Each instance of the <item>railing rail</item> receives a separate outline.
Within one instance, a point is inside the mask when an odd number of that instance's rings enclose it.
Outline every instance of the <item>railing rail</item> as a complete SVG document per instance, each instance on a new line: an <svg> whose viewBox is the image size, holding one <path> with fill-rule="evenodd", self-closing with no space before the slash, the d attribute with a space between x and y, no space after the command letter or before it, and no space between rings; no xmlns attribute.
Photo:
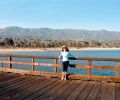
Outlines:
<svg viewBox="0 0 120 100"><path fill-rule="evenodd" d="M58 58L57 56L33 56L25 55L27 56L23 55L12 55L4 54L0 54L0 57L8 57L8 60L0 60L0 62L2 65L3 67L3 64L8 64L8 68L0 67L0 71L14 72L18 73L29 74L41 75L52 76L60 76L60 73L58 73L57 68L57 67L61 67L62 65L57 62ZM88 71L87 75L75 74L69 75L70 78L78 78L92 80L98 80L115 81L120 82L119 72L120 70L119 64L120 60L120 58L82 58L78 57L80 58L70 58L70 60L83 60L88 61L88 64L86 65L74 64L70 64L70 68L71 67L79 68L88 69ZM115 72L115 76L98 76L92 75L92 69L105 70L114 70ZM113 61L117 64L114 66L96 66L94 65L93 67L92 62L94 61ZM54 72L46 72L36 71L35 68L37 66L50 66L54 67ZM14 69L12 66L14 64L30 65L32 66L31 70ZM54 63L37 62L35 62L35 59L54 59ZM13 58L31 58L31 62L24 62L14 61Z"/></svg>

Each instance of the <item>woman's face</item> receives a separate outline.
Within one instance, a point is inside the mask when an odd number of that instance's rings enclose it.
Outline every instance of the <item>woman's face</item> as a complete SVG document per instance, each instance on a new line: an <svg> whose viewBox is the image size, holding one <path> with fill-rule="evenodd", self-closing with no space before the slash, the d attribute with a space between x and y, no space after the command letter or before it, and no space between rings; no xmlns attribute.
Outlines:
<svg viewBox="0 0 120 100"><path fill-rule="evenodd" d="M63 48L63 52L66 52L67 51L66 48Z"/></svg>

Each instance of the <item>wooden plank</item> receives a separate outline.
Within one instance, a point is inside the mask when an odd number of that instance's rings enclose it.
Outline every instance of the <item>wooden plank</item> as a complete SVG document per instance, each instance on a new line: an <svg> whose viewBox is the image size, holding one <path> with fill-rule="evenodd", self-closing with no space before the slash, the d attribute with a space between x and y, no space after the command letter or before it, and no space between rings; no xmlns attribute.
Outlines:
<svg viewBox="0 0 120 100"><path fill-rule="evenodd" d="M60 100L66 100L69 95L79 86L80 82L80 80L74 80L74 83L73 84L69 86L69 88L65 90L62 94L57 97L57 100L59 99Z"/></svg>
<svg viewBox="0 0 120 100"><path fill-rule="evenodd" d="M8 67L11 68L12 68L12 63L9 63ZM11 62L12 62L12 57L10 56L8 60Z"/></svg>
<svg viewBox="0 0 120 100"><path fill-rule="evenodd" d="M18 88L19 89L12 90L4 95L7 95L8 98L8 95L10 99L13 99L20 95L22 91L26 91L27 89L28 88L34 86L34 85L39 83L41 81L45 81L46 79L45 78L35 77L35 79L29 80L29 83L23 86Z"/></svg>
<svg viewBox="0 0 120 100"><path fill-rule="evenodd" d="M32 80L33 80L32 76L31 78L26 78L25 80L19 81L16 83L11 84L7 86L2 86L0 89L0 95L7 93L18 88L20 88L20 87L25 85L29 83L31 79Z"/></svg>
<svg viewBox="0 0 120 100"><path fill-rule="evenodd" d="M49 99L53 97L58 89L62 89L60 88L62 87L70 81L61 81L61 80L58 82L60 83L55 86L53 87L55 88L50 89L43 94L36 98L36 99L40 99L44 98Z"/></svg>
<svg viewBox="0 0 120 100"><path fill-rule="evenodd" d="M32 65L32 71L36 70L35 69L35 65ZM34 57L33 59L32 57L32 63L36 62L35 61Z"/></svg>
<svg viewBox="0 0 120 100"><path fill-rule="evenodd" d="M115 83L108 83L107 90L105 95L105 99L103 100L115 100Z"/></svg>
<svg viewBox="0 0 120 100"><path fill-rule="evenodd" d="M57 67L61 67L63 65L61 64L54 63L53 65L53 63L49 63L37 62L34 63L33 61L31 62L23 62L13 61L9 61L3 60L1 61L0 62L0 63L13 64L27 65L32 65L33 67L31 68L34 69L32 68L36 66L40 66L44 67L45 66L49 66L56 67L57 70ZM88 68L94 69L107 70L118 70L116 71L120 70L120 68L119 67L105 66L92 66L88 65L90 66L86 65L72 64L70 64L70 67L78 68L82 68L83 69L87 68L90 69ZM57 62L57 59L56 60Z"/></svg>
<svg viewBox="0 0 120 100"><path fill-rule="evenodd" d="M99 88L100 90L101 82L95 82L95 85L94 86L88 95L86 100L95 100L98 94Z"/></svg>
<svg viewBox="0 0 120 100"><path fill-rule="evenodd" d="M24 74L36 75L47 76L53 76L51 77L61 76L61 73L48 72L34 71L28 70L16 69L2 68L0 68L0 71L9 72L17 73Z"/></svg>
<svg viewBox="0 0 120 100"><path fill-rule="evenodd" d="M18 76L20 77L16 76L14 77L16 78L11 79L6 81L0 82L0 86L3 85L8 85L20 80L22 80L26 78L26 76Z"/></svg>
<svg viewBox="0 0 120 100"><path fill-rule="evenodd" d="M28 75L26 76L19 76L21 77L16 76L15 79L11 79L7 81L4 81L0 83L0 86L5 86L10 85L14 84L13 85L17 83L18 82L20 82L27 79L28 78L32 77Z"/></svg>
<svg viewBox="0 0 120 100"><path fill-rule="evenodd" d="M90 80L91 72L91 67L90 66L92 65L92 61L90 59L88 62L88 80Z"/></svg>
<svg viewBox="0 0 120 100"><path fill-rule="evenodd" d="M88 83L88 81L82 81L79 85L67 98L67 100L75 100L76 98L82 91L86 86Z"/></svg>
<svg viewBox="0 0 120 100"><path fill-rule="evenodd" d="M74 82L72 79L71 81L70 81L62 87L60 89L56 90L55 94L52 98L56 100L58 100L60 96L61 94L62 96L62 93L68 89Z"/></svg>
<svg viewBox="0 0 120 100"><path fill-rule="evenodd" d="M116 100L120 100L120 83L116 83L115 85L115 89L116 95L115 93Z"/></svg>
<svg viewBox="0 0 120 100"><path fill-rule="evenodd" d="M8 77L9 75L13 75L13 73L8 73L10 72L6 73L8 72L3 72L3 75L1 72L0 79L1 79L5 77Z"/></svg>
<svg viewBox="0 0 120 100"><path fill-rule="evenodd" d="M107 88L109 83L105 82L102 82L102 83L97 96L96 99L97 100L105 100L105 96L107 91Z"/></svg>
<svg viewBox="0 0 120 100"><path fill-rule="evenodd" d="M53 83L35 92L31 94L28 95L30 96L25 97L24 100L31 100L35 99L35 98L39 100L40 99L41 99L40 95L41 97L41 94L44 99L43 94L45 93L53 88L58 84L60 83L60 80L58 80Z"/></svg>
<svg viewBox="0 0 120 100"><path fill-rule="evenodd" d="M58 59L58 57L56 56L37 56L23 55L19 55L5 54L0 54L1 57L10 57L8 56L19 58L34 58L47 59ZM86 60L99 61L120 61L120 58L93 58L83 57L85 58L81 57L75 58L74 57L70 57L71 60Z"/></svg>
<svg viewBox="0 0 120 100"><path fill-rule="evenodd" d="M54 66L54 71L56 74L57 70L57 66ZM54 63L57 64L57 59L55 59Z"/></svg>
<svg viewBox="0 0 120 100"><path fill-rule="evenodd" d="M56 81L56 79L51 79L53 80L48 79L42 82L38 82L40 83L35 85L31 87L30 87L25 91L24 91L17 97L14 99L21 100L24 98L25 98L35 92L39 91L44 88L50 85ZM27 91L29 92L26 92Z"/></svg>
<svg viewBox="0 0 120 100"><path fill-rule="evenodd" d="M119 77L119 73L118 70L115 71L116 73L115 77L118 78ZM119 62L116 62L116 64L115 68L119 68Z"/></svg>
<svg viewBox="0 0 120 100"><path fill-rule="evenodd" d="M92 89L95 84L95 82L94 81L90 81L87 85L82 91L76 98L76 100L85 100Z"/></svg>
<svg viewBox="0 0 120 100"><path fill-rule="evenodd" d="M6 73L1 71L0 72L0 77L1 77L7 74L7 71Z"/></svg>
<svg viewBox="0 0 120 100"><path fill-rule="evenodd" d="M15 69L4 68L0 68L0 70L10 72L14 72L24 74L38 75L50 77L61 77L61 73L47 72L33 71L29 70ZM91 75L90 78L92 80L106 81L119 82L120 82L120 78L116 78L111 76L97 76ZM67 76L70 78L79 79L84 79L82 80L86 79L86 81L88 77L87 76L87 75L74 74L72 75Z"/></svg>
<svg viewBox="0 0 120 100"><path fill-rule="evenodd" d="M11 73L12 74L8 74L0 78L0 84L13 79L18 77L18 79L21 75L19 73L19 75Z"/></svg>

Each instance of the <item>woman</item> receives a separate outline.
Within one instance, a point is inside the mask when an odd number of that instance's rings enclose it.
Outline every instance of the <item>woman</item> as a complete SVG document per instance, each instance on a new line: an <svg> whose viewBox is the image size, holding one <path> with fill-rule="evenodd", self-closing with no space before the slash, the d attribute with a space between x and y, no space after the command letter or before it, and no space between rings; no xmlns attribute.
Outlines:
<svg viewBox="0 0 120 100"><path fill-rule="evenodd" d="M73 57L72 54L71 55L68 48L65 44L63 47L62 45L62 51L59 57L62 61L62 76L61 80L66 80L67 78L67 72L69 64L69 57Z"/></svg>

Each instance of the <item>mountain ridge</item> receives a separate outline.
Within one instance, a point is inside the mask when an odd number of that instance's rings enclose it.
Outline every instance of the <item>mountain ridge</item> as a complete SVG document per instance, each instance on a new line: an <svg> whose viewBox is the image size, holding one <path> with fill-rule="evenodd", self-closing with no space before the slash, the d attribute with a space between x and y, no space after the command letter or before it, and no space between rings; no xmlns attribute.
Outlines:
<svg viewBox="0 0 120 100"><path fill-rule="evenodd" d="M119 40L120 34L120 32L116 31L99 30L95 30L79 29L60 29L44 28L24 28L16 26L10 26L8 27L0 28L0 37L4 37L19 38L37 38L47 40L87 40L104 41L119 41L120 39Z"/></svg>

